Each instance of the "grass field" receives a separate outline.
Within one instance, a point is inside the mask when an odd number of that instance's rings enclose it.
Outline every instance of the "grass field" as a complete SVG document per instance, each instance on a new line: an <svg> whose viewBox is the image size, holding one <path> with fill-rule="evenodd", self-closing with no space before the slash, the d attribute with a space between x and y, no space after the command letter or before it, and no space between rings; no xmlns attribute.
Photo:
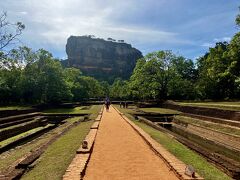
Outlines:
<svg viewBox="0 0 240 180"><path fill-rule="evenodd" d="M93 121L89 121L87 122L83 122L69 131L69 132L60 138L50 146L48 148L44 153L37 161L37 163L35 167L29 172L20 179L27 180L33 180L31 179L39 180L52 179L56 180L61 179L76 153L76 151L87 134L88 133Z"/></svg>
<svg viewBox="0 0 240 180"><path fill-rule="evenodd" d="M56 114L60 113L71 114L90 114L90 119L93 119L97 117L97 113L99 112L101 107L103 106L100 105L91 105L93 106L88 107L90 106L81 106L73 108L61 108L49 109L42 112L45 113L56 113Z"/></svg>
<svg viewBox="0 0 240 180"><path fill-rule="evenodd" d="M0 147L3 146L4 146L21 138L29 135L42 130L43 129L47 128L53 125L48 124L50 125L42 126L38 127L25 132L12 137L0 142Z"/></svg>
<svg viewBox="0 0 240 180"><path fill-rule="evenodd" d="M33 119L33 120L26 122L22 123L7 127L1 129L0 132L3 131L13 129L14 131L14 128L28 125L29 124L31 124L40 120L36 119Z"/></svg>
<svg viewBox="0 0 240 180"><path fill-rule="evenodd" d="M57 108L45 110L44 109L43 113L66 113L71 114L78 113L82 113L82 112L85 107L86 106L79 106L81 107L69 108Z"/></svg>
<svg viewBox="0 0 240 180"><path fill-rule="evenodd" d="M172 138L166 134L151 127L145 124L135 120L134 119L129 113L129 109L123 109L117 108L121 111L130 119L136 124L140 127L146 132L154 139L158 142L170 152L185 163L187 164L191 164L196 170L199 174L207 180L211 180L215 179L220 180L230 180L231 178L221 171L214 166L201 156L199 155L195 152L191 150L179 142Z"/></svg>
<svg viewBox="0 0 240 180"><path fill-rule="evenodd" d="M179 105L194 106L206 107L213 108L223 109L230 110L235 110L240 111L240 102L238 101L236 102L178 102Z"/></svg>
<svg viewBox="0 0 240 180"><path fill-rule="evenodd" d="M0 106L0 111L3 110L23 110L30 109L33 107L29 106Z"/></svg>
<svg viewBox="0 0 240 180"><path fill-rule="evenodd" d="M159 113L162 114L178 114L181 112L174 110L162 108L141 108L139 109L145 112Z"/></svg>

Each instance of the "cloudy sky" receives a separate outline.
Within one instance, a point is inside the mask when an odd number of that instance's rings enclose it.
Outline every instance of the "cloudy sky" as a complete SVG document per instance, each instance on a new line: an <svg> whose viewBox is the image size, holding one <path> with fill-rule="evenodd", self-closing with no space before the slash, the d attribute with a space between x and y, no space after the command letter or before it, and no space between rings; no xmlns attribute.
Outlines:
<svg viewBox="0 0 240 180"><path fill-rule="evenodd" d="M66 58L65 47L67 39L70 35L81 35L92 34L98 37L104 38L111 37L115 39L123 39L141 51L144 55L155 50L171 50L180 55L193 59L204 54L208 48L218 41L229 40L237 31L235 23L235 18L238 12L239 0L120 0L122 1L114 0L0 0L0 12L8 12L8 19L13 22L20 21L24 23L26 27L21 38L23 44L36 49L43 48L52 52L55 57Z"/></svg>

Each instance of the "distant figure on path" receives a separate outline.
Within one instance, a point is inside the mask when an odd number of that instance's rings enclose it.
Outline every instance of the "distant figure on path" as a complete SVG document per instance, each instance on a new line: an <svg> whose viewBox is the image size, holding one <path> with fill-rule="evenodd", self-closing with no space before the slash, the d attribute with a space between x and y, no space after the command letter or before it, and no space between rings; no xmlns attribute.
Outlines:
<svg viewBox="0 0 240 180"><path fill-rule="evenodd" d="M128 102L126 100L124 103L124 108L128 108Z"/></svg>
<svg viewBox="0 0 240 180"><path fill-rule="evenodd" d="M122 101L120 101L120 108L122 108L123 104L122 105Z"/></svg>
<svg viewBox="0 0 240 180"><path fill-rule="evenodd" d="M107 96L105 102L106 110L109 111L110 103L110 101L108 97Z"/></svg>

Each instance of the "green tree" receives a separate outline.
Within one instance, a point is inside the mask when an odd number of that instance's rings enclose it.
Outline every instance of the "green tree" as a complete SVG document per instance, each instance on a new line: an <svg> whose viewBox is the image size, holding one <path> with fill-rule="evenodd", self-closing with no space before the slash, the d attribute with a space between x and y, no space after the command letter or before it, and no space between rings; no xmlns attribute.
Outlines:
<svg viewBox="0 0 240 180"><path fill-rule="evenodd" d="M234 83L234 88L233 86L234 92L234 97L239 98L240 98L240 33L237 33L232 39L228 47L228 49L227 56L230 62L229 61L229 65L227 69L227 73L230 74L232 79L233 79Z"/></svg>
<svg viewBox="0 0 240 180"><path fill-rule="evenodd" d="M184 58L185 57L180 56L176 56L176 57L173 61L172 68L174 73L173 73L171 78L168 84L168 97L172 99L191 99L195 98L195 82L197 78L197 72L195 68L195 66L192 60Z"/></svg>
<svg viewBox="0 0 240 180"><path fill-rule="evenodd" d="M23 86L23 98L29 101L43 103L58 103L64 101L70 100L72 97L71 89L65 76L64 71L59 60L53 58L51 54L47 50L40 49L36 53L37 60L34 62L27 65L24 70L24 77L22 82Z"/></svg>
<svg viewBox="0 0 240 180"><path fill-rule="evenodd" d="M127 81L123 81L121 78L117 78L117 80L116 78L110 89L110 97L116 99L124 100L128 98L129 96L129 90Z"/></svg>
<svg viewBox="0 0 240 180"><path fill-rule="evenodd" d="M101 81L100 83L103 93L105 96L109 96L110 94L110 86L108 82L106 81Z"/></svg>
<svg viewBox="0 0 240 180"><path fill-rule="evenodd" d="M235 21L238 26L240 26L240 15L239 13L236 17L236 20ZM240 6L239 9L240 11Z"/></svg>
<svg viewBox="0 0 240 180"><path fill-rule="evenodd" d="M231 98L235 98L238 96L239 88L239 74L240 68L239 56L240 58L239 32L234 37L229 44L226 42L220 42L215 44L217 45L213 48L210 48L208 53L206 54L198 60L198 64L199 78L197 86L199 90L198 92L202 92L202 98L218 99Z"/></svg>
<svg viewBox="0 0 240 180"><path fill-rule="evenodd" d="M173 76L175 76L176 72L176 71L173 66L174 61L177 57L170 51L156 51L158 52L154 52L147 55L143 58L138 61L133 73L133 74L130 79L130 85L132 93L144 99L151 98L159 100L162 99L166 99L168 95L168 87L169 83Z"/></svg>
<svg viewBox="0 0 240 180"><path fill-rule="evenodd" d="M86 76L80 76L75 83L73 89L72 87L72 92L74 96L74 101L78 101L85 100L91 98L99 98L104 96L104 92L102 87L101 85L95 78Z"/></svg>

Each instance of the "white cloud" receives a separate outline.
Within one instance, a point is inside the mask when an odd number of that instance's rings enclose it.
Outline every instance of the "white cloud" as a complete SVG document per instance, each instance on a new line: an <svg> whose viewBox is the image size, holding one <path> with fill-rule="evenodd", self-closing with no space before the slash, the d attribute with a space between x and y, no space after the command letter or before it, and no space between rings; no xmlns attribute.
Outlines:
<svg viewBox="0 0 240 180"><path fill-rule="evenodd" d="M226 42L224 41L229 42L231 39L231 37L223 37L221 38L214 38L212 42L207 42L202 44L201 46L204 47L209 47L207 48L211 47L214 47L217 42Z"/></svg>
<svg viewBox="0 0 240 180"><path fill-rule="evenodd" d="M29 14L25 11L20 11L22 12L18 12L23 15L26 15Z"/></svg>
<svg viewBox="0 0 240 180"><path fill-rule="evenodd" d="M223 41L229 42L231 39L231 37L223 37L221 38L216 38L215 37L214 42L225 42Z"/></svg>
<svg viewBox="0 0 240 180"><path fill-rule="evenodd" d="M204 43L200 46L205 47L214 47L215 44L213 43Z"/></svg>
<svg viewBox="0 0 240 180"><path fill-rule="evenodd" d="M189 6L190 1L164 0L159 1L153 0L134 0L124 1L102 0L43 0L0 0L0 11L7 11L9 20L13 22L21 21L27 26L23 33L21 41L27 45L35 49L42 48L52 51L60 56L64 56L67 39L70 35L81 35L92 34L101 38L106 38L111 37L115 39L123 39L137 48L146 53L154 50L165 49L180 49L186 52L191 48L206 49L202 47L212 46L218 38L211 41L215 37L224 37L223 39L227 40L230 38L225 36L230 36L233 34L226 28L230 21L227 17L231 18L231 14L235 15L233 11L228 9L221 14L216 14L211 7L216 7L214 3L203 2L202 6L206 3L210 5L204 14L201 9L197 12L198 7L195 7L194 12L189 14L193 5ZM229 32L223 35L222 30ZM223 18L224 22L219 23ZM182 10L183 6L186 10ZM226 6L220 5L224 8ZM223 26L219 25L226 24Z"/></svg>
<svg viewBox="0 0 240 180"><path fill-rule="evenodd" d="M108 1L94 0L90 1L80 0L56 0L52 1L46 0L38 1L40 0L22 0L20 4L17 0L7 0L5 4L5 9L10 9L10 17L15 21L21 20L27 26L23 34L22 41L26 43L30 46L34 46L37 48L41 48L50 47L54 48L58 51L65 51L65 46L67 39L71 35L79 35L92 34L102 38L112 37L116 39L124 39L125 41L134 45L151 43L182 44L187 44L192 43L184 39L180 39L178 34L174 32L170 32L159 28L154 28L145 26L135 25L130 26L126 24L113 21L113 17L121 15L121 13L125 13L127 9L132 8L136 6L136 2L132 1L128 2L119 2L107 0ZM20 13L16 15L15 11Z"/></svg>

